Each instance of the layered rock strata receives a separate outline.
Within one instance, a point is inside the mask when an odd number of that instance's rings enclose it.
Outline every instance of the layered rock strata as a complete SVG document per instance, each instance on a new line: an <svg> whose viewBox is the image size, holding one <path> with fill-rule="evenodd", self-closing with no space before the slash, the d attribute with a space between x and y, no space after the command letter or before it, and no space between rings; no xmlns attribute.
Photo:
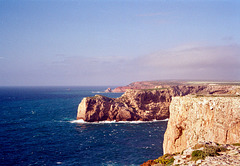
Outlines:
<svg viewBox="0 0 240 166"><path fill-rule="evenodd" d="M220 97L210 97L188 96L182 97L173 97L170 107L170 117L168 123L167 129L164 136L164 141L163 145L164 153L171 153L180 152L185 149L194 145L200 141L208 141L217 142L221 144L228 144L233 143L240 142L240 97L232 97L228 96Z"/></svg>

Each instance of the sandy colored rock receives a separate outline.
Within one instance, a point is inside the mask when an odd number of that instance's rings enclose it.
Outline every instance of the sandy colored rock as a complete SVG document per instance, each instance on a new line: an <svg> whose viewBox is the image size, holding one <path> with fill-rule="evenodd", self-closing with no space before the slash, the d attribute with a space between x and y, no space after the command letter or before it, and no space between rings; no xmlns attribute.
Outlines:
<svg viewBox="0 0 240 166"><path fill-rule="evenodd" d="M112 89L110 88L108 88L103 92L107 93L111 93L112 91Z"/></svg>
<svg viewBox="0 0 240 166"><path fill-rule="evenodd" d="M170 117L168 123L167 129L164 136L164 141L163 145L164 153L170 153L181 152L182 150L194 145L200 141L208 141L217 142L223 144L228 144L233 143L240 142L240 97L205 97L187 96L182 97L173 97L170 107Z"/></svg>
<svg viewBox="0 0 240 166"><path fill-rule="evenodd" d="M159 120L164 119L169 117L169 108L172 96L184 96L189 94L208 95L218 95L222 93L225 95L231 95L240 92L239 86L211 85L183 85L183 83L175 82L162 82L156 81L154 82L149 81L145 82L136 82L127 86L133 88L141 88L139 89L127 89L125 93L119 98L110 98L98 95L91 97L86 97L79 105L77 119L82 119L89 122L98 121L110 121L114 120L119 121L123 121L142 120L147 121L155 119ZM140 89L146 87L152 87L155 86L154 88L146 89ZM110 92L110 89L106 90Z"/></svg>
<svg viewBox="0 0 240 166"><path fill-rule="evenodd" d="M85 121L93 122L94 121L114 121L112 120L121 121L127 121L140 120L147 121L156 119L158 120L165 119L169 117L169 107L173 93L173 89L163 89L161 90L128 90L119 98L109 98L104 96L98 95L91 97L87 97L83 99L79 105L78 110L77 119L82 119Z"/></svg>

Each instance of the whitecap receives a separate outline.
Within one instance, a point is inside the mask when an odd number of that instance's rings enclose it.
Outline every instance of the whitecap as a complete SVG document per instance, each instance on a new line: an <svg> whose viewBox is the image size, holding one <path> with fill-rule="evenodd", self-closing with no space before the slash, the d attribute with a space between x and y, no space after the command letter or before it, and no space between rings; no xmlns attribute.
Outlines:
<svg viewBox="0 0 240 166"><path fill-rule="evenodd" d="M92 93L105 93L107 92L101 91L92 91Z"/></svg>
<svg viewBox="0 0 240 166"><path fill-rule="evenodd" d="M169 119L167 117L166 119L160 120L156 120L156 119L152 121L168 121Z"/></svg>
<svg viewBox="0 0 240 166"><path fill-rule="evenodd" d="M86 122L82 119L78 119L80 120L73 120L69 122L71 123L88 123Z"/></svg>
<svg viewBox="0 0 240 166"><path fill-rule="evenodd" d="M161 120L157 120L155 119L151 121L115 121L117 120L109 121L105 121L91 122L87 122L82 119L70 121L70 123L78 123L82 124L80 123L96 124L103 124L118 123L129 123L133 124L146 123L150 123L164 121L168 121L168 117L167 119Z"/></svg>
<svg viewBox="0 0 240 166"><path fill-rule="evenodd" d="M99 91L93 91L90 93L95 93L93 94L98 93L111 93L109 94L113 93L111 94L118 93L124 93L122 92L111 92Z"/></svg>

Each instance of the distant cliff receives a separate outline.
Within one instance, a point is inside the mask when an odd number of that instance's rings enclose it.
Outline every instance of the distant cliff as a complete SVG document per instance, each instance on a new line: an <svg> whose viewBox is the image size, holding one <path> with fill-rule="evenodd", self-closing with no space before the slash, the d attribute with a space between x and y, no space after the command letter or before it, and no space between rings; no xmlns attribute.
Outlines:
<svg viewBox="0 0 240 166"><path fill-rule="evenodd" d="M188 147L193 146L200 141L208 141L217 142L223 144L235 143L240 142L240 97L227 96L219 97L221 96L216 97L190 96L183 97L173 97L170 107L170 117L168 123L167 129L164 136L164 144L163 142L164 153L171 153L180 152Z"/></svg>
<svg viewBox="0 0 240 166"><path fill-rule="evenodd" d="M112 90L112 92L124 92L128 89L152 89L158 86L164 86L166 89L166 87L182 85L183 83L184 85L187 83L180 81L140 81L138 82L134 82L128 85L124 86L118 87Z"/></svg>
<svg viewBox="0 0 240 166"><path fill-rule="evenodd" d="M176 81L172 80L174 81L146 81L134 82L128 85L115 88L110 92L124 92L128 89L153 89L159 87L163 88L167 88L172 87L172 88L177 87L190 86L194 87L199 86L203 87L204 90L205 88L205 92L220 93L226 93L234 89L238 89L239 92L239 90L240 82L216 82L198 81L200 82L194 81Z"/></svg>

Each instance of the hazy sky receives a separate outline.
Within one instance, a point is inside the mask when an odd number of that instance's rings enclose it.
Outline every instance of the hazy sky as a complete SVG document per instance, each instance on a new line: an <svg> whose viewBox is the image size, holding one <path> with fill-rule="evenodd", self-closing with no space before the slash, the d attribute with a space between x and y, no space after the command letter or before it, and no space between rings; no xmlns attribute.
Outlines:
<svg viewBox="0 0 240 166"><path fill-rule="evenodd" d="M240 80L240 0L180 0L176 1L158 0L83 0L76 1L62 0L0 0L0 86L13 85L124 85L135 81L173 79L197 79Z"/></svg>

